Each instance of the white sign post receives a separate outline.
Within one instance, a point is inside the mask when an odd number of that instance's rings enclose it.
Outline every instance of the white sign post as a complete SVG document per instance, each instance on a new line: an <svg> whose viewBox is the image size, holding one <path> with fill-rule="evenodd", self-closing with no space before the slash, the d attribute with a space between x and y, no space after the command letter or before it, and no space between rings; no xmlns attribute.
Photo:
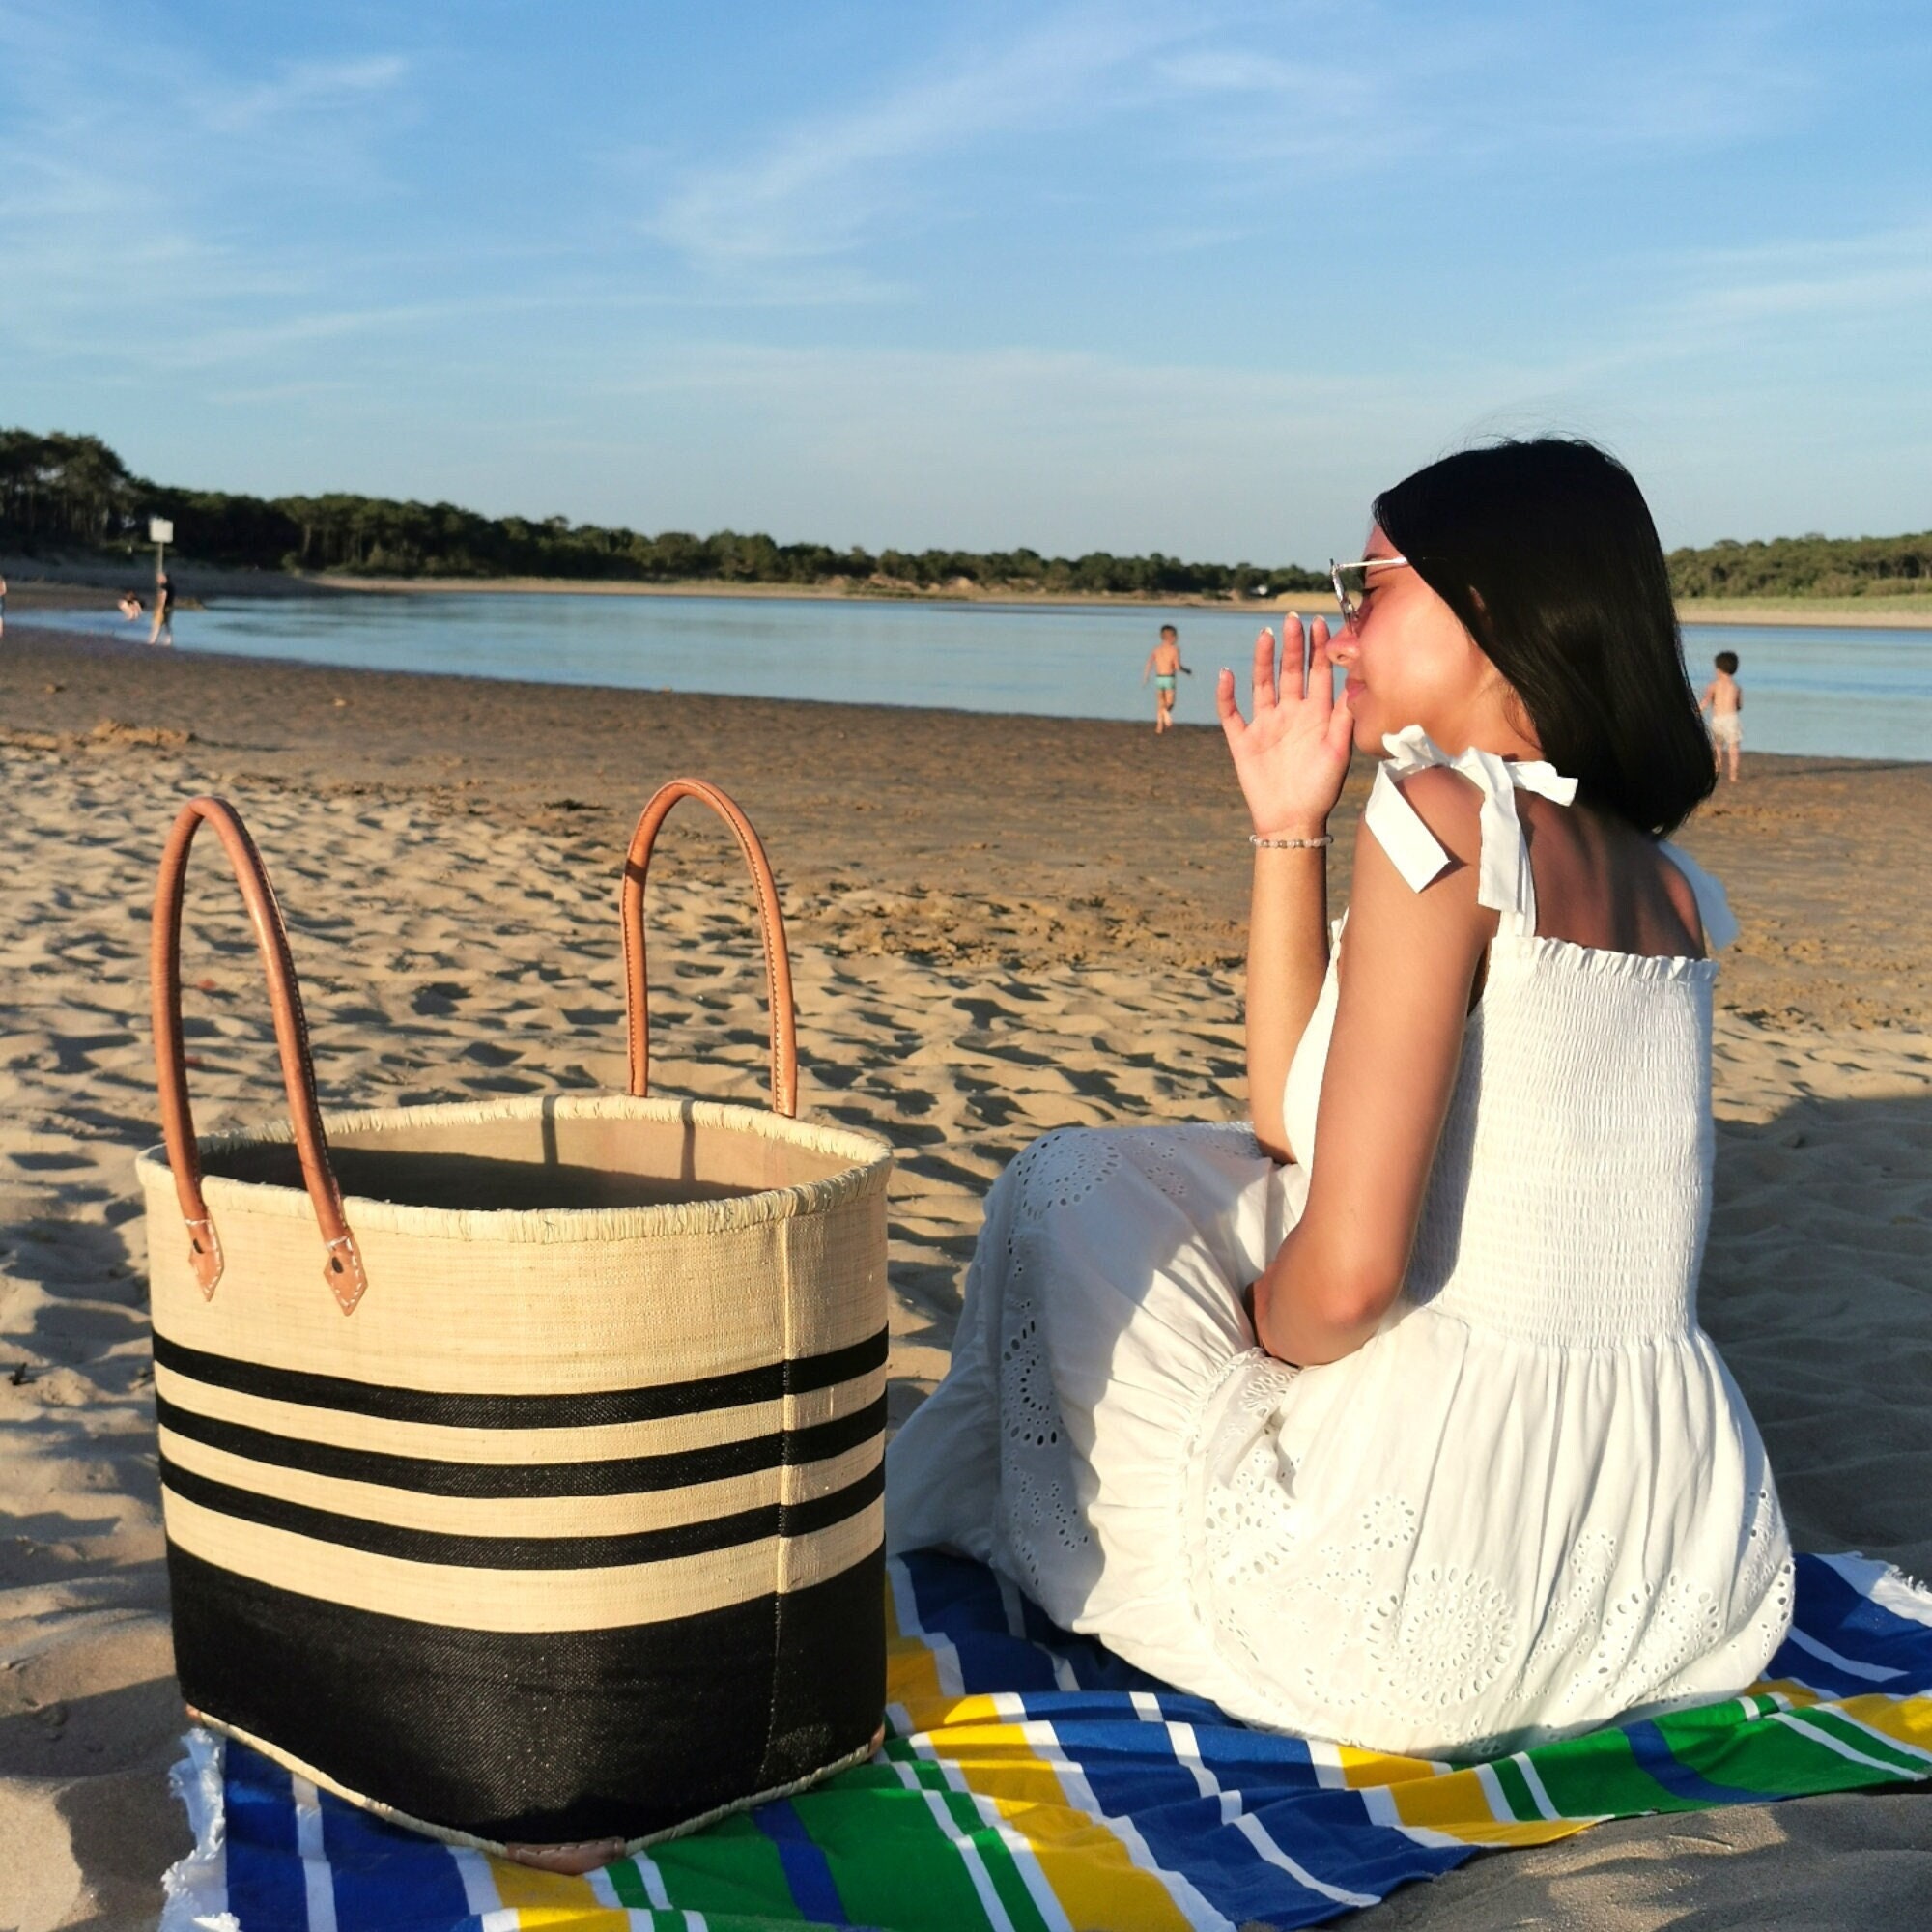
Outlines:
<svg viewBox="0 0 1932 1932"><path fill-rule="evenodd" d="M174 533L172 520L150 516L150 540L156 547L156 586L157 624L160 608L161 588L165 573L164 562L165 548L173 541Z"/></svg>

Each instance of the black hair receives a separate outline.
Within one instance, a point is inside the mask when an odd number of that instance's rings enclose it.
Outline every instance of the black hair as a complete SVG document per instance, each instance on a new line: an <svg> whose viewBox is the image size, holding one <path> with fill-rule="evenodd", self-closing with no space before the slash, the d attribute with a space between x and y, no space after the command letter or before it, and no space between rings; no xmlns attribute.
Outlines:
<svg viewBox="0 0 1932 1932"><path fill-rule="evenodd" d="M1735 652L1728 650L1718 652L1714 660L1715 668L1725 674L1735 674L1739 668L1739 658Z"/></svg>
<svg viewBox="0 0 1932 1932"><path fill-rule="evenodd" d="M1578 781L1580 795L1658 837L1676 827L1713 790L1717 776L1685 664L1664 558L1652 517L1633 477L1613 457L1581 439L1504 440L1452 454L1417 471L1377 498L1375 521L1425 582L1447 604L1515 692L1547 759Z"/></svg>
<svg viewBox="0 0 1932 1932"><path fill-rule="evenodd" d="M1177 627L1171 623L1164 623L1160 628L1159 635L1164 636L1172 635L1178 637Z"/></svg>

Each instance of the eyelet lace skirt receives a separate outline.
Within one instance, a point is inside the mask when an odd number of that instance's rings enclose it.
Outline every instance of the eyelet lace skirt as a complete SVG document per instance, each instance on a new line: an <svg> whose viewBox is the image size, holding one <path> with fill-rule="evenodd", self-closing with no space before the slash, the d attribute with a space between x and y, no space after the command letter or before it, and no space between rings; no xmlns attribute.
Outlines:
<svg viewBox="0 0 1932 1932"><path fill-rule="evenodd" d="M1505 1749L1591 1727L1626 1711L1729 1694L1754 1678L1789 1623L1789 1549L1760 1442L1721 1363L1701 1331L1597 1350L1528 1344L1402 1303L1370 1345L1339 1363L1298 1373L1258 1350L1239 1300L1299 1216L1304 1178L1264 1157L1245 1125L1056 1132L1030 1146L991 1191L948 1379L900 1432L887 1453L887 1517L891 1547L951 1546L992 1564L1064 1627L1094 1634L1137 1665L1254 1723L1423 1756Z"/></svg>

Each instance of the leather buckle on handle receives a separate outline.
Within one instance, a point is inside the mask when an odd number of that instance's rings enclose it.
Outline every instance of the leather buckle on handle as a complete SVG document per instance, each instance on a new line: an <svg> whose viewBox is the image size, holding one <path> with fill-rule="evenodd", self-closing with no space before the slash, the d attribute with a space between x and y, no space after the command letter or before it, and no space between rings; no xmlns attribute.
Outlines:
<svg viewBox="0 0 1932 1932"><path fill-rule="evenodd" d="M205 1215L200 1218L186 1220L190 1248L190 1264L205 1299L212 1299L225 1265L219 1238L212 1220Z"/></svg>
<svg viewBox="0 0 1932 1932"><path fill-rule="evenodd" d="M789 1118L797 1113L797 1065L794 1007L788 952L776 885L760 839L745 814L725 793L702 780L682 777L666 782L648 801L639 818L626 857L620 910L625 965L630 1094L640 1098L649 1093L649 1030L644 907L644 887L657 836L670 810L683 798L694 798L709 807L730 829L752 874L757 899L766 973L771 1033L771 1087L773 1111Z"/></svg>
<svg viewBox="0 0 1932 1932"><path fill-rule="evenodd" d="M368 1281L357 1244L353 1234L346 1229L343 1234L326 1242L327 1256L325 1277L346 1315L352 1313L367 1291Z"/></svg>

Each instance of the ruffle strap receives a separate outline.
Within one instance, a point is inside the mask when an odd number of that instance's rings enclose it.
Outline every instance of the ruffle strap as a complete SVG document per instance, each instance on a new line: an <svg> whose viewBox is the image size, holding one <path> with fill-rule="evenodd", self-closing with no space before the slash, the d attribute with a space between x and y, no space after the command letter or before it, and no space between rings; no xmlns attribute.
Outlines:
<svg viewBox="0 0 1932 1932"><path fill-rule="evenodd" d="M1418 724L1383 738L1387 756L1378 773L1363 817L1366 824L1410 888L1419 893L1450 864L1450 857L1401 791L1398 780L1435 765L1459 772L1482 792L1479 823L1481 842L1477 887L1478 904L1519 921L1521 932L1533 932L1535 917L1534 890L1514 791L1524 788L1567 807L1574 801L1577 781L1556 772L1546 760L1509 760L1474 748L1453 756L1440 750Z"/></svg>

